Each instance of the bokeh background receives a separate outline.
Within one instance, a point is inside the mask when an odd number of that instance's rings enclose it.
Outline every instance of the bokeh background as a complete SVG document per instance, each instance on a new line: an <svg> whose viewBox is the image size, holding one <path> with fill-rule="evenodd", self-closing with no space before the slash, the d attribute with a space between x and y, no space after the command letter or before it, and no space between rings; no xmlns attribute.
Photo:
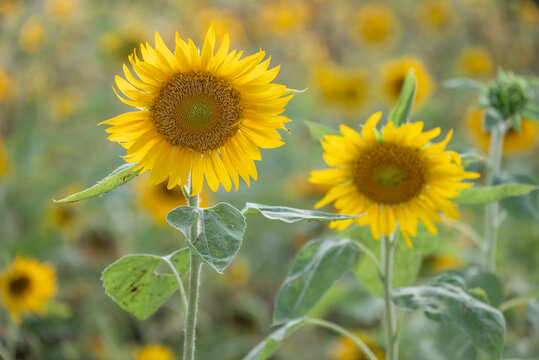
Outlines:
<svg viewBox="0 0 539 360"><path fill-rule="evenodd" d="M272 57L271 64L282 66L277 82L305 92L297 94L287 108L290 134L283 133L286 146L262 153L258 181L235 192L204 193L205 204L228 201L241 209L246 201L311 208L325 191L307 183L309 171L323 167L321 146L311 138L306 120L336 128L341 122L357 129L374 110L389 114L409 66L415 67L420 87L412 119L424 121L427 128L440 126L444 135L451 127L457 132L450 147L461 152L484 152L487 144L477 113L470 110L477 101L473 92L443 88L443 80L465 76L488 82L499 68L537 77L539 46L539 7L533 0L395 0L389 1L319 0L254 1L164 0L160 1L50 0L32 1L0 0L0 269L9 265L17 254L44 260L55 267L59 291L42 316L29 316L19 327L13 323L6 308L0 305L0 345L13 350L15 359L136 359L147 344L157 343L169 347L179 360L183 318L177 293L150 319L141 322L119 308L102 290L100 276L103 269L121 256L132 253L167 254L184 245L182 237L163 221L167 212L181 203L180 191L158 186L150 189L143 176L105 196L78 204L59 205L51 202L95 183L122 163L123 148L106 140L107 134L97 124L129 109L117 100L111 88L115 76L141 41L152 42L156 30L171 47L175 31L199 43L212 20L219 36L229 31L233 48L244 49L249 54L261 48ZM249 220L247 234L238 257L223 276L204 269L198 333L199 359L238 360L271 330L272 303L294 254L305 242L328 231L325 225L310 223L283 225L256 217ZM506 298L538 286L539 232L536 192L507 214L501 229L498 267ZM381 303L349 274L330 291L315 312L362 334L374 348L384 348L380 322ZM315 359L362 360L351 344L324 330L303 329L286 342L273 359L300 360ZM406 318L401 347L402 359L453 359L455 347L441 330L421 316ZM441 225L441 242L422 264L419 281L445 269L474 266L480 260L469 239L447 226ZM503 168L513 175L537 183L539 163L535 146L539 137L537 123L530 123L506 145ZM508 315L507 358L534 358L539 352L538 334L524 316L525 307L516 307ZM461 206L464 223L480 229L482 208Z"/></svg>

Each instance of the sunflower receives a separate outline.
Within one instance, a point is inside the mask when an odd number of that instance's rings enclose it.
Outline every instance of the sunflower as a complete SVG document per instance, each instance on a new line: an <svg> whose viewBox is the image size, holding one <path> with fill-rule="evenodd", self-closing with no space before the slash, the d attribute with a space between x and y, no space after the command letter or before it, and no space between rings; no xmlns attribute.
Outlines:
<svg viewBox="0 0 539 360"><path fill-rule="evenodd" d="M462 268L465 264L461 257L457 255L450 253L440 253L429 256L422 261L429 271L433 273L439 273L460 268Z"/></svg>
<svg viewBox="0 0 539 360"><path fill-rule="evenodd" d="M431 94L433 86L433 81L426 66L419 58L409 56L405 56L385 63L382 67L381 75L383 86L383 92L389 102L396 103L399 98L405 78L411 68L415 70L414 74L417 80L416 85L415 104L420 105Z"/></svg>
<svg viewBox="0 0 539 360"><path fill-rule="evenodd" d="M494 63L491 55L487 49L478 45L473 47L469 47L464 49L459 56L458 61L458 65L460 70L466 74L480 77L487 78L491 77L494 73Z"/></svg>
<svg viewBox="0 0 539 360"><path fill-rule="evenodd" d="M102 123L114 126L107 129L109 140L118 142L127 149L126 161L139 164L133 170L143 173L151 169L150 184L155 185L168 179L168 189L185 185L191 172L192 180L192 196L200 192L205 178L212 191L217 191L220 184L229 192L233 182L237 191L240 177L249 185L251 176L256 181L257 173L254 160L261 160L259 148L275 148L284 144L277 129L285 129L284 123L291 121L280 114L293 95L284 85L271 83L278 73L279 66L268 70L269 59L262 61L266 53L262 51L241 59L243 52L229 51L229 37L225 35L219 48L215 53L215 36L213 26L209 27L201 52L197 49L192 40L184 41L176 33L176 46L174 55L166 46L158 33L155 34L155 48L141 43L142 61L135 53L128 58L139 79L134 77L128 67L124 65L124 73L127 81L117 75L116 84L128 99L118 96L125 103L140 109L120 115Z"/></svg>
<svg viewBox="0 0 539 360"><path fill-rule="evenodd" d="M520 132L516 131L512 128L507 131L505 135L503 144L502 155L520 155L529 152L535 148L539 142L539 127L536 121L526 119L522 119ZM490 143L490 132L483 128L484 111L480 109L470 109L464 118L466 128L470 129L467 133L472 141L484 152L488 152Z"/></svg>
<svg viewBox="0 0 539 360"><path fill-rule="evenodd" d="M289 36L291 33L298 32L304 29L311 15L309 9L303 1L290 1L274 0L266 3L263 8L261 14L261 23L267 31L268 29L274 34L282 36Z"/></svg>
<svg viewBox="0 0 539 360"><path fill-rule="evenodd" d="M153 215L153 217L156 223L162 225L166 224L166 215L172 210L177 207L187 205L187 201L185 198L181 188L177 186L169 190L164 182L155 186L148 185L148 179L145 180L137 182L136 187L140 205ZM200 207L210 207L211 201L208 192L203 190L200 195Z"/></svg>
<svg viewBox="0 0 539 360"><path fill-rule="evenodd" d="M394 42L397 36L398 24L396 17L390 8L381 4L369 3L362 6L355 15L354 24L354 34L359 44L370 46L387 46Z"/></svg>
<svg viewBox="0 0 539 360"><path fill-rule="evenodd" d="M56 294L56 284L55 271L50 265L38 262L31 258L17 256L13 264L0 273L0 293L4 302L8 309L15 323L19 324L21 320L21 313L32 312L39 314L43 313L45 302Z"/></svg>
<svg viewBox="0 0 539 360"><path fill-rule="evenodd" d="M27 19L23 24L19 34L19 45L22 50L28 53L34 53L39 51L43 46L45 39L45 33L42 20L36 16L32 16Z"/></svg>
<svg viewBox="0 0 539 360"><path fill-rule="evenodd" d="M157 344L152 344L146 346L139 351L136 357L136 360L173 360L174 356L173 352L167 347Z"/></svg>
<svg viewBox="0 0 539 360"><path fill-rule="evenodd" d="M449 199L458 195L461 190L472 186L472 183L464 183L460 180L478 178L479 174L464 171L460 164L460 157L456 152L444 150L451 137L451 131L441 143L431 145L429 141L440 134L440 128L423 132L423 122L405 124L397 128L390 122L379 132L375 128L381 116L379 111L370 117L361 131L361 136L349 127L341 125L340 129L343 135L326 135L321 143L325 151L324 158L330 169L312 172L310 181L317 184L327 184L333 186L321 201L314 206L319 208L332 202L340 214L365 214L357 219L334 222L330 225L340 230L345 228L355 221L363 226L369 224L374 238L378 240L381 234L390 235L398 225L408 245L411 246L410 236L416 236L418 219L422 222L431 233L438 233L434 223L441 221L439 210L451 219L459 219L459 214L456 207Z"/></svg>
<svg viewBox="0 0 539 360"><path fill-rule="evenodd" d="M365 104L369 90L367 72L361 68L345 68L334 66L327 66L323 67L317 67L314 71L314 80L323 97L328 103L341 106L350 109L355 109L361 105Z"/></svg>
<svg viewBox="0 0 539 360"><path fill-rule="evenodd" d="M448 0L424 0L419 6L419 13L420 19L425 26L432 29L437 30L442 30L448 27L452 21L454 16L453 11L451 4Z"/></svg>
<svg viewBox="0 0 539 360"><path fill-rule="evenodd" d="M332 359L337 360L366 360L368 359L365 355L350 338L342 336L338 340L336 344L332 353ZM384 354L383 350L378 347L375 343L374 339L368 334L355 331L354 335L363 341L369 348L373 353L377 359L384 359Z"/></svg>
<svg viewBox="0 0 539 360"><path fill-rule="evenodd" d="M201 32L206 30L210 25L214 26L216 37L221 38L227 34L234 39L235 44L247 44L247 37L242 20L231 11L225 8L203 8L201 11L196 13L195 18L196 28L200 30Z"/></svg>

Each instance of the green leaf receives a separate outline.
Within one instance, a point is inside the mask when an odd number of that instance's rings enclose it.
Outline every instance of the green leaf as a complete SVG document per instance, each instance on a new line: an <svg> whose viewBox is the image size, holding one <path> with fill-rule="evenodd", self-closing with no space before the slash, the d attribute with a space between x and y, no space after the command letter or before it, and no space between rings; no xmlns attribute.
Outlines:
<svg viewBox="0 0 539 360"><path fill-rule="evenodd" d="M482 204L501 200L505 198L523 195L535 190L539 189L539 186L530 184L510 183L491 186L475 186L471 188L463 190L453 201L462 204Z"/></svg>
<svg viewBox="0 0 539 360"><path fill-rule="evenodd" d="M358 246L348 239L329 238L313 240L307 243L296 256L290 270L279 291L277 296L273 318L274 324L281 324L305 316L316 304L324 294L343 274L349 270L358 259L359 251Z"/></svg>
<svg viewBox="0 0 539 360"><path fill-rule="evenodd" d="M123 309L131 313L140 319L146 319L161 307L166 300L178 287L176 280L171 274L159 274L155 272L156 268L161 264L166 263L164 259L158 256L148 255L129 255L123 257L114 263L108 266L103 272L102 277L103 285L107 294ZM173 255L171 260L175 265L178 272L181 278L185 276L189 270L189 251L185 249Z"/></svg>
<svg viewBox="0 0 539 360"><path fill-rule="evenodd" d="M466 78L457 78L455 79L447 80L443 82L443 86L447 88L453 88L473 90L478 92L485 93L487 88L485 85L478 81Z"/></svg>
<svg viewBox="0 0 539 360"><path fill-rule="evenodd" d="M414 69L410 69L404 81L398 101L395 107L391 112L388 119L397 127L407 122L412 108L416 90L416 78L414 74Z"/></svg>
<svg viewBox="0 0 539 360"><path fill-rule="evenodd" d="M222 273L231 262L241 246L246 227L245 217L236 208L229 204L225 203L220 203L210 208L196 208L188 206L179 207L171 211L167 216L167 222L186 236L188 245L200 258L218 272ZM199 227L197 236L195 241L189 241L191 230L198 218Z"/></svg>
<svg viewBox="0 0 539 360"><path fill-rule="evenodd" d="M296 319L298 320L293 320L285 324L281 327L273 332L261 342L246 355L242 360L264 360L269 359L281 344L286 338L305 324L305 321L302 319Z"/></svg>
<svg viewBox="0 0 539 360"><path fill-rule="evenodd" d="M520 219L527 219L539 221L539 192L532 192L525 195L504 199L500 201L500 205L505 209L510 216ZM494 184L513 183L524 183L537 185L538 181L534 176L526 174L514 174L503 172L494 179Z"/></svg>
<svg viewBox="0 0 539 360"><path fill-rule="evenodd" d="M90 188L74 194L60 200L52 200L56 203L66 203L75 202L95 197L109 192L133 179L138 175L133 169L137 164L126 163L115 170L113 172Z"/></svg>
<svg viewBox="0 0 539 360"><path fill-rule="evenodd" d="M413 284L417 277L420 268L422 257L434 251L438 244L438 236L430 233L422 224L418 224L418 232L416 237L412 239L413 247L409 248L403 239L400 239L394 254L393 286L398 287L407 286ZM371 293L378 296L383 296L383 285L379 275L377 266L369 256L362 256L355 267L354 272L357 278L366 288ZM358 242L360 242L372 252L380 263L380 250L381 242L373 239L369 228L356 226L341 233L341 236L350 238Z"/></svg>
<svg viewBox="0 0 539 360"><path fill-rule="evenodd" d="M409 287L394 289L391 293L392 300L399 308L409 311L419 310L424 311L425 315L433 321L452 326L468 338L477 347L496 359L500 359L503 351L506 327L504 318L500 311L475 298L467 292L465 280L453 274L443 274L433 279L423 286L415 287Z"/></svg>
<svg viewBox="0 0 539 360"><path fill-rule="evenodd" d="M478 288L483 289L487 295L488 301L492 306L497 307L502 303L504 297L502 284L499 278L495 274L476 268L469 268L467 269L447 271L446 274L453 274L464 279L464 280L468 289Z"/></svg>
<svg viewBox="0 0 539 360"><path fill-rule="evenodd" d="M338 135L339 133L338 131L327 126L322 124L305 120L305 124L306 124L308 128L312 138L317 141L321 141L325 135Z"/></svg>
<svg viewBox="0 0 539 360"><path fill-rule="evenodd" d="M246 216L263 216L269 219L278 220L289 223L294 223L302 220L317 221L331 221L352 219L361 216L351 216L312 210L306 210L280 206L270 206L253 203L247 203L241 213Z"/></svg>
<svg viewBox="0 0 539 360"><path fill-rule="evenodd" d="M536 333L539 334L539 299L532 299L534 300L530 301L527 307L526 312L526 318L531 324L535 330Z"/></svg>

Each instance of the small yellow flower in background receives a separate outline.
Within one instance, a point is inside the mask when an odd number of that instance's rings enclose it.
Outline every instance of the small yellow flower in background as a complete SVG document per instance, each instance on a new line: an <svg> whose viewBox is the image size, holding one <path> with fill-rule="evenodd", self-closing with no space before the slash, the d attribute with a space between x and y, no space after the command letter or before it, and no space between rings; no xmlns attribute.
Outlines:
<svg viewBox="0 0 539 360"><path fill-rule="evenodd" d="M195 15L195 20L198 26L197 27L202 34L212 23L215 29L216 39L222 39L227 33L233 41L233 43L239 45L243 45L247 43L247 38L243 24L240 18L237 17L234 13L227 9L211 8L204 8Z"/></svg>
<svg viewBox="0 0 539 360"><path fill-rule="evenodd" d="M68 203L64 204L52 203L47 206L46 212L47 224L53 229L60 234L63 240L68 241L74 241L80 233L81 227L80 228L81 223L79 213L79 209L80 203ZM57 194L54 198L63 198L70 194L76 193L82 190L80 186L73 184L69 184Z"/></svg>
<svg viewBox="0 0 539 360"><path fill-rule="evenodd" d="M39 51L43 46L45 37L43 24L41 19L36 16L30 16L24 23L20 31L19 38L19 45L22 50L28 53L33 53Z"/></svg>
<svg viewBox="0 0 539 360"><path fill-rule="evenodd" d="M155 222L162 225L166 224L166 215L172 210L177 207L187 205L187 201L184 196L181 188L177 186L172 189L167 188L166 183L162 183L154 186L148 184L148 176L143 179L137 181L136 188L138 195L140 205L152 214ZM200 207L208 207L212 206L211 197L207 188L200 193Z"/></svg>
<svg viewBox="0 0 539 360"><path fill-rule="evenodd" d="M109 55L113 55L114 58L124 60L126 56L132 54L134 49L137 48L148 32L145 25L142 21L135 19L126 20L121 26L105 31L100 37L100 46L105 53Z"/></svg>
<svg viewBox="0 0 539 360"><path fill-rule="evenodd" d="M520 12L523 19L527 22L531 24L535 24L539 23L539 7L536 2L533 1L535 0L525 0L520 2L519 1L520 7Z"/></svg>
<svg viewBox="0 0 539 360"><path fill-rule="evenodd" d="M266 30L269 30L273 33L279 35L287 35L304 29L310 17L310 10L302 0L292 0L288 1L278 0L274 0L266 3L261 12L262 17L261 22Z"/></svg>
<svg viewBox="0 0 539 360"><path fill-rule="evenodd" d="M419 6L419 15L422 22L425 25L429 28L437 30L442 30L446 28L450 25L453 20L454 15L452 6L450 1L446 0L423 0Z"/></svg>
<svg viewBox="0 0 539 360"><path fill-rule="evenodd" d="M495 67L494 62L490 53L486 48L479 46L464 48L458 59L458 65L462 72L468 75L486 78L493 76Z"/></svg>
<svg viewBox="0 0 539 360"><path fill-rule="evenodd" d="M124 65L124 73L127 81L117 75L116 84L127 99L118 95L121 101L134 107L142 109L120 115L102 123L113 126L106 130L111 134L107 139L118 142L127 149L126 161L138 164L134 170L140 170L141 174L151 170L149 184L156 185L168 179L168 189L184 185L192 172L192 196L197 194L203 189L204 177L212 191L217 191L221 183L226 191L230 191L233 183L237 191L240 177L250 186L250 178L257 179L255 160L262 160L259 148L275 148L284 144L277 129L286 129L284 125L289 119L280 115L293 95L284 85L271 83L279 71L279 66L268 70L269 59L263 61L266 54L262 51L242 59L243 52L229 51L229 38L226 34L216 52L214 27L210 26L201 50L189 39L187 43L176 33L176 46L174 54L169 50L157 32L155 36L155 49L148 44L141 44L142 60L135 53L128 58L139 79Z"/></svg>
<svg viewBox="0 0 539 360"><path fill-rule="evenodd" d="M12 98L13 96L14 91L13 86L13 80L11 76L1 67L0 68L0 103L2 103L6 102Z"/></svg>
<svg viewBox="0 0 539 360"><path fill-rule="evenodd" d="M76 17L81 7L80 1L76 0L48 0L46 3L46 10L52 19L59 23L72 22Z"/></svg>
<svg viewBox="0 0 539 360"><path fill-rule="evenodd" d="M409 56L405 56L388 62L383 65L381 71L381 76L383 87L383 93L390 103L395 104L399 98L402 87L405 78L411 68L415 70L415 74L417 81L415 98L414 103L416 107L420 105L431 95L434 86L432 78L425 64L418 58Z"/></svg>
<svg viewBox="0 0 539 360"><path fill-rule="evenodd" d="M139 351L135 359L138 360L174 360L175 358L173 353L170 348L157 344L152 344L146 346Z"/></svg>
<svg viewBox="0 0 539 360"><path fill-rule="evenodd" d="M462 189L471 187L473 183L463 183L462 180L477 178L479 174L462 170L460 156L455 151L446 151L445 147L451 138L451 131L441 143L431 144L431 140L440 134L440 127L423 132L423 122L404 124L397 128L390 121L380 132L375 129L381 116L379 112L370 117L359 134L347 126L341 125L342 135L326 135L321 143L325 151L324 159L331 169L311 172L310 181L314 183L332 185L331 190L314 207L319 208L332 202L340 214L365 214L357 219L332 222L331 226L341 230L356 222L361 226L370 225L373 237L378 240L381 234L389 236L398 226L408 245L412 245L410 238L417 235L417 224L420 220L431 233L438 233L434 223L441 221L440 211L452 219L459 219L458 209L449 199L456 197Z"/></svg>
<svg viewBox="0 0 539 360"><path fill-rule="evenodd" d="M522 119L520 132L511 129L505 134L502 152L503 156L518 155L528 153L536 148L539 142L539 126L536 121L526 119ZM464 118L465 124L465 129L471 130L466 132L471 140L484 152L488 152L490 143L490 132L485 130L483 126L484 111L480 109L470 109Z"/></svg>
<svg viewBox="0 0 539 360"><path fill-rule="evenodd" d="M384 5L376 3L369 3L364 5L357 11L352 28L353 34L361 45L383 47L391 44L396 40L398 33L398 22L392 10L388 7Z"/></svg>
<svg viewBox="0 0 539 360"><path fill-rule="evenodd" d="M9 165L7 153L2 136L0 134L0 177L5 174L9 171Z"/></svg>
<svg viewBox="0 0 539 360"><path fill-rule="evenodd" d="M430 256L424 259L424 263L427 267L432 273L439 273L464 267L466 263L460 257L455 254L447 253L438 253Z"/></svg>
<svg viewBox="0 0 539 360"><path fill-rule="evenodd" d="M17 0L1 0L0 3L0 15L2 15L6 16L11 15L18 10L21 6L21 2Z"/></svg>
<svg viewBox="0 0 539 360"><path fill-rule="evenodd" d="M69 88L60 91L53 96L51 100L50 106L50 110L51 120L54 122L59 122L72 115L76 110L82 98L82 93L77 89L73 88Z"/></svg>
<svg viewBox="0 0 539 360"><path fill-rule="evenodd" d="M224 273L223 276L219 277L219 280L226 284L230 286L240 286L246 284L249 279L251 274L251 270L248 261L243 257L239 257L233 261Z"/></svg>
<svg viewBox="0 0 539 360"><path fill-rule="evenodd" d="M342 336L338 340L333 350L332 355L332 360L369 360L366 356L357 346L352 340L347 337ZM377 346L376 345L373 338L368 334L363 333L359 332L354 332L354 335L362 340L379 360L384 359L384 351Z"/></svg>
<svg viewBox="0 0 539 360"><path fill-rule="evenodd" d="M369 90L368 78L367 73L363 68L346 68L334 66L326 66L324 67L317 67L314 71L314 79L316 86L319 90L325 101L331 104L340 106L351 109L355 109L366 103Z"/></svg>
<svg viewBox="0 0 539 360"><path fill-rule="evenodd" d="M7 307L15 323L20 324L21 320L21 314L32 312L42 316L46 301L53 297L56 292L56 280L54 268L47 264L39 262L31 258L17 256L12 264L5 269L0 274L0 292L3 302Z"/></svg>

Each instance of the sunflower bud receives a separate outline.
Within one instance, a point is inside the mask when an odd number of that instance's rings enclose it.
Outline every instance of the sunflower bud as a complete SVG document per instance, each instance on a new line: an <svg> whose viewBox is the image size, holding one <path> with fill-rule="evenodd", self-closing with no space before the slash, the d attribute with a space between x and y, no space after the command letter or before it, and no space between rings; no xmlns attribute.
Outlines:
<svg viewBox="0 0 539 360"><path fill-rule="evenodd" d="M503 119L509 119L520 118L519 112L524 109L532 97L532 92L526 80L511 73L507 73L500 71L497 78L489 85L487 94L489 105L493 108L497 110Z"/></svg>

